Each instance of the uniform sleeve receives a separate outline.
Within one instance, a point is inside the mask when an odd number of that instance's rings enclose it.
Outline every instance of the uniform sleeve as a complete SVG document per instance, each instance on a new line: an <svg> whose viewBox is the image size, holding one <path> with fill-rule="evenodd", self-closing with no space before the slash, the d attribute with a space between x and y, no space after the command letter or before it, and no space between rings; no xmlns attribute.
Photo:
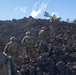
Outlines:
<svg viewBox="0 0 76 75"><path fill-rule="evenodd" d="M22 46L25 46L25 36L22 41Z"/></svg>
<svg viewBox="0 0 76 75"><path fill-rule="evenodd" d="M5 53L9 53L8 52L9 43L5 46L4 51Z"/></svg>

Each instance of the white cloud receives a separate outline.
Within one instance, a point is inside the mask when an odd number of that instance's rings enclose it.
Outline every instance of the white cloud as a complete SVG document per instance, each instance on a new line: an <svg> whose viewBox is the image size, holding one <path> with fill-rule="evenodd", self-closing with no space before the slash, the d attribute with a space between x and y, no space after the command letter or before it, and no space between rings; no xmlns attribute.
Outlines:
<svg viewBox="0 0 76 75"><path fill-rule="evenodd" d="M15 12L20 12L25 13L26 11L26 7L16 7L15 10Z"/></svg>
<svg viewBox="0 0 76 75"><path fill-rule="evenodd" d="M41 0L39 0L38 2L35 3L35 5L34 5L31 13L30 16L34 17L34 18L37 17L41 12L46 9L47 6L49 1L49 0L48 1L47 0L43 0L43 2L41 3ZM39 9L36 9L37 6L38 6L39 3L41 3L39 7ZM47 1L47 2L46 2Z"/></svg>
<svg viewBox="0 0 76 75"><path fill-rule="evenodd" d="M57 12L53 12L52 11L51 16L56 15L58 18L59 16Z"/></svg>
<svg viewBox="0 0 76 75"><path fill-rule="evenodd" d="M24 13L26 12L26 7L20 7L20 11Z"/></svg>
<svg viewBox="0 0 76 75"><path fill-rule="evenodd" d="M33 11L39 2L40 4L40 0L38 2L37 1L33 7Z"/></svg>

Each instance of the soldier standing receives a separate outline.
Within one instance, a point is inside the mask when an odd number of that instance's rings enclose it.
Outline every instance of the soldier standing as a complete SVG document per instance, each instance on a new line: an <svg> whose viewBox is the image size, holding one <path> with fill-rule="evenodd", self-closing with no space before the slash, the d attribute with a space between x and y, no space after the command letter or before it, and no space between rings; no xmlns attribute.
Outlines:
<svg viewBox="0 0 76 75"><path fill-rule="evenodd" d="M17 42L15 37L11 37L10 40L10 42L6 44L5 49L4 47L4 51L8 56L12 56L15 62L16 61L18 60L18 57L20 53L20 48L18 43Z"/></svg>
<svg viewBox="0 0 76 75"><path fill-rule="evenodd" d="M47 37L46 39L46 34L45 27L42 27L42 28L39 32L40 43L39 44L39 49L41 53L44 53L48 51L48 48L46 42Z"/></svg>
<svg viewBox="0 0 76 75"><path fill-rule="evenodd" d="M31 35L30 31L27 31L25 36L24 37L22 41L22 45L25 46L26 50L25 48L26 56L29 57L31 60L33 56L33 51L34 53L33 48L33 37Z"/></svg>
<svg viewBox="0 0 76 75"><path fill-rule="evenodd" d="M46 40L46 36L45 27L41 27L43 28L39 31L39 37L41 41L45 41Z"/></svg>

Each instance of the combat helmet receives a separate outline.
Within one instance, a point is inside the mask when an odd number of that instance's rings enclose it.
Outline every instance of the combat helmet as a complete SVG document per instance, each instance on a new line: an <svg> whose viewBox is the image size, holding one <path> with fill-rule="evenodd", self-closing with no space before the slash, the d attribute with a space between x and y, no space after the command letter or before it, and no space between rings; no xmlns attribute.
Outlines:
<svg viewBox="0 0 76 75"><path fill-rule="evenodd" d="M11 41L15 41L17 39L15 37L11 37L10 40Z"/></svg>
<svg viewBox="0 0 76 75"><path fill-rule="evenodd" d="M32 32L28 31L27 30L26 35L31 35L31 33Z"/></svg>
<svg viewBox="0 0 76 75"><path fill-rule="evenodd" d="M42 30L45 30L45 27L42 27Z"/></svg>

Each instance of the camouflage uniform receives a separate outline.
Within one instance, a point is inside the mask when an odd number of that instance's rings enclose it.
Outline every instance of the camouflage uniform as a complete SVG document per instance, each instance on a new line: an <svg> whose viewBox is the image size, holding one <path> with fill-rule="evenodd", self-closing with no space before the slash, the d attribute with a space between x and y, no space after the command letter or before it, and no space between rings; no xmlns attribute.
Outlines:
<svg viewBox="0 0 76 75"><path fill-rule="evenodd" d="M14 62L11 57L8 57L4 52L0 52L0 75L21 75L19 74L21 73L17 72L17 68Z"/></svg>
<svg viewBox="0 0 76 75"><path fill-rule="evenodd" d="M28 31L27 31L25 36L22 41L22 45L25 46L26 50L26 53L27 57L32 58L33 56L33 37L32 37L30 32Z"/></svg>
<svg viewBox="0 0 76 75"><path fill-rule="evenodd" d="M45 27L42 27L42 28L39 33L40 42L39 43L39 47L40 53L44 53L48 51L48 47L46 41L47 43L47 31L45 31ZM48 36L49 36L49 35L48 34Z"/></svg>
<svg viewBox="0 0 76 75"><path fill-rule="evenodd" d="M20 49L19 45L16 41L16 38L15 37L11 37L10 40L9 44L8 42L4 49L4 52L8 55L13 57L14 61L15 61L19 60L16 58L18 57L20 53Z"/></svg>
<svg viewBox="0 0 76 75"><path fill-rule="evenodd" d="M43 28L39 31L39 37L41 41L45 41L46 38L45 27L41 27Z"/></svg>

